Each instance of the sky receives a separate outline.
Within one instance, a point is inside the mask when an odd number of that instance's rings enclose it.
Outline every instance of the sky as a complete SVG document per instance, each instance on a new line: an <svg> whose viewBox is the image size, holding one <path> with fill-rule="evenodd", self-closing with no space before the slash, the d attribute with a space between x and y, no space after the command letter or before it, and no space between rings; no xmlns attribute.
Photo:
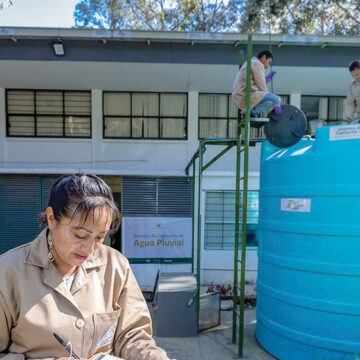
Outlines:
<svg viewBox="0 0 360 360"><path fill-rule="evenodd" d="M81 0L12 0L13 5L0 11L0 26L4 27L8 26L19 27L41 27L70 28L75 25L73 14L74 14L75 5Z"/></svg>

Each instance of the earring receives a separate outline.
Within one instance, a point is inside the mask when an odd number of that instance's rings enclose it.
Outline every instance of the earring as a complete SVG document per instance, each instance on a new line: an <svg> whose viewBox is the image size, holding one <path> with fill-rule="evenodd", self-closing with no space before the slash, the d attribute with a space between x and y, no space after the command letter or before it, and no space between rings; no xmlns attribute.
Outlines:
<svg viewBox="0 0 360 360"><path fill-rule="evenodd" d="M53 244L53 240L51 232L51 230L48 235L48 245L49 249L48 256L49 260L52 262L54 261Z"/></svg>

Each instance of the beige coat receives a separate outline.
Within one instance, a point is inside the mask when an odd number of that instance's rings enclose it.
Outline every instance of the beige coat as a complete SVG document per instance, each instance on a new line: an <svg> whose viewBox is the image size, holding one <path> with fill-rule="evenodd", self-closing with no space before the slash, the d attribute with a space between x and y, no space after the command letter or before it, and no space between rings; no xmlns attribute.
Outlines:
<svg viewBox="0 0 360 360"><path fill-rule="evenodd" d="M355 117L354 118L355 122L359 122L360 118L360 82L356 81L352 81L349 87L349 91L346 100L346 112L347 116Z"/></svg>
<svg viewBox="0 0 360 360"><path fill-rule="evenodd" d="M114 354L128 360L168 360L166 353L155 345L152 335L151 320L147 306L126 258L112 248L101 245L98 258L88 259L77 271L70 292L54 265L47 259L48 248L46 238L46 229L34 241L11 250L0 256L0 354L1 360L11 360L29 358L37 359L67 357L68 353L56 340L53 335L53 331L66 341L71 341L75 353L80 357L87 358L101 351Z"/></svg>
<svg viewBox="0 0 360 360"><path fill-rule="evenodd" d="M254 57L251 60L251 87L250 108L252 108L258 104L264 97L268 91L265 79L265 69L263 65L258 58ZM232 94L233 103L245 113L246 93L246 84L247 62L245 62L242 66L238 72L233 85Z"/></svg>

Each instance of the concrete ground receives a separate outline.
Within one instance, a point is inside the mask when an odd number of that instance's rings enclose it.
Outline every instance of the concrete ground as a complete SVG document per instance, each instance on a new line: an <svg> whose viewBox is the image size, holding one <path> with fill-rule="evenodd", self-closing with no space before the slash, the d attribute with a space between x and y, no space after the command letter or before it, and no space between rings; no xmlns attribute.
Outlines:
<svg viewBox="0 0 360 360"><path fill-rule="evenodd" d="M167 351L169 357L178 360L228 360L239 359L238 352L238 344L231 344L232 334L232 311L221 311L221 324L217 327L201 333L195 337L172 338L164 337L155 337L157 344ZM256 360L273 360L276 359L262 349L255 339L256 314L254 309L245 309L244 354L243 359ZM153 311L152 317L157 315Z"/></svg>

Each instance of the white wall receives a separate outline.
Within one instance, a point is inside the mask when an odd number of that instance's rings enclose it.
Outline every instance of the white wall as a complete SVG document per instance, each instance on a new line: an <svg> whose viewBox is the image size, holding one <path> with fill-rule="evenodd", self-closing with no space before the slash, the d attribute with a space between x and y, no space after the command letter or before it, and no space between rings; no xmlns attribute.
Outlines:
<svg viewBox="0 0 360 360"><path fill-rule="evenodd" d="M230 93L235 75L238 69L237 65L180 64L93 62L80 61L76 62L66 61L8 61L2 60L0 64L0 87L6 88L59 89L95 89L133 91L178 91L185 92L192 91L207 92ZM273 81L274 92L281 94L295 93L313 95L346 95L351 77L346 67L341 68L323 67L311 67L277 66L275 61L273 68L277 73Z"/></svg>
<svg viewBox="0 0 360 360"><path fill-rule="evenodd" d="M74 139L55 139L51 140L40 138L7 138L0 143L0 173L61 173L83 170L105 175L135 175L158 176L184 176L184 170L194 151L198 147L198 143L194 141L182 141L177 142L148 140L139 141L135 140L103 140L100 144L96 140ZM218 171L233 171L235 154L228 154L221 163L216 163L213 167ZM258 147L250 150L254 155L250 164L250 169L254 170L258 169Z"/></svg>

